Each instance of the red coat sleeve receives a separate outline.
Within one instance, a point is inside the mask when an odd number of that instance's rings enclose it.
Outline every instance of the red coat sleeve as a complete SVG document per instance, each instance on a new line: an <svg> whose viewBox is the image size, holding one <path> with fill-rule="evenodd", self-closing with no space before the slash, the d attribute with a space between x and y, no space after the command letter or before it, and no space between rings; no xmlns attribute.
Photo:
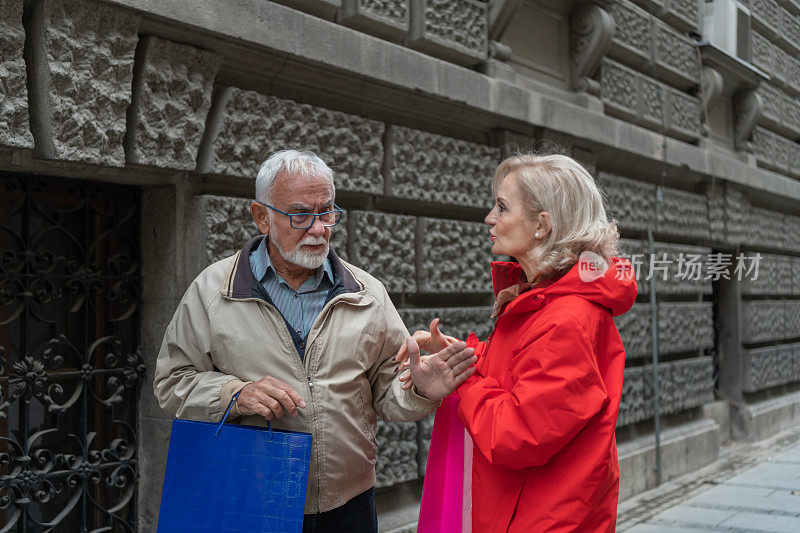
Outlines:
<svg viewBox="0 0 800 533"><path fill-rule="evenodd" d="M492 464L514 469L521 469L544 464L576 436L589 420L602 410L609 400L596 360L591 340L584 328L577 320L569 318L554 324L541 335L534 339L514 356L508 369L514 380L512 390L503 389L495 378L482 376L476 373L457 389L460 397L459 415L473 439L475 447Z"/></svg>

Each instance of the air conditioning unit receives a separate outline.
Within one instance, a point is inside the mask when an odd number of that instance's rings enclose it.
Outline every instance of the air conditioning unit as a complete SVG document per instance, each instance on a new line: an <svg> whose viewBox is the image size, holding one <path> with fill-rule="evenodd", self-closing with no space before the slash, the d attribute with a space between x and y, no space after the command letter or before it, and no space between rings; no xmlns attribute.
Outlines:
<svg viewBox="0 0 800 533"><path fill-rule="evenodd" d="M729 54L745 61L750 61L750 9L737 0L706 0L704 13L703 38L716 47L723 50Z"/></svg>

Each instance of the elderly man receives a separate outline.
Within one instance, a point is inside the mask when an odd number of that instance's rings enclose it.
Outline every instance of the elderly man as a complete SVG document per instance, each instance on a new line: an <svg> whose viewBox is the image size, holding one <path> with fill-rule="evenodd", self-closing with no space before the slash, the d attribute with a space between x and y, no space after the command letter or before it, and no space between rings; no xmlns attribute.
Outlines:
<svg viewBox="0 0 800 533"><path fill-rule="evenodd" d="M422 348L441 350L421 360L413 340L406 341L413 356L410 371L413 388L405 390L397 377L395 354L409 335L383 285L366 272L339 259L329 247L331 228L338 223L342 212L334 203L333 171L315 154L288 150L274 154L262 164L256 182L256 200L250 210L262 235L250 240L241 251L206 268L190 285L165 333L157 363L154 388L161 407L182 418L219 422L231 399L239 392L230 414L245 424L256 425L271 421L276 428L309 432L313 439L303 532L377 532L374 498L377 416L393 421L412 421L424 417L473 372L474 354L464 343L432 342Z"/></svg>

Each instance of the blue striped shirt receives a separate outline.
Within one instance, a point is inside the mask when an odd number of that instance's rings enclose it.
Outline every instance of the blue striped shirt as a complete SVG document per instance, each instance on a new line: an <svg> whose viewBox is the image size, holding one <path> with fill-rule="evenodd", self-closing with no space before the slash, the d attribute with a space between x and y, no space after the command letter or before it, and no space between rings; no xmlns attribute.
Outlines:
<svg viewBox="0 0 800 533"><path fill-rule="evenodd" d="M249 257L250 265L255 278L260 281L275 306L298 336L305 340L314 321L321 311L325 303L329 291L333 284L333 273L330 261L327 257L322 266L317 269L316 273L303 283L299 289L295 290L280 276L276 272L271 262L267 248L267 238L264 238L257 249L252 252Z"/></svg>

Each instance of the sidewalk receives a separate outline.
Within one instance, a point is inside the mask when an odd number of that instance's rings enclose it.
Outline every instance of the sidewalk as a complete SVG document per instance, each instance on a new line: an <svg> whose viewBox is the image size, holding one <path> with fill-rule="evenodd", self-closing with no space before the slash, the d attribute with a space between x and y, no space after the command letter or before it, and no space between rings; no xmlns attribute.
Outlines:
<svg viewBox="0 0 800 533"><path fill-rule="evenodd" d="M620 503L617 531L630 533L761 532L800 533L800 428L794 428L773 438L756 443L744 443L724 448L718 461L699 471L665 483L657 488Z"/></svg>

